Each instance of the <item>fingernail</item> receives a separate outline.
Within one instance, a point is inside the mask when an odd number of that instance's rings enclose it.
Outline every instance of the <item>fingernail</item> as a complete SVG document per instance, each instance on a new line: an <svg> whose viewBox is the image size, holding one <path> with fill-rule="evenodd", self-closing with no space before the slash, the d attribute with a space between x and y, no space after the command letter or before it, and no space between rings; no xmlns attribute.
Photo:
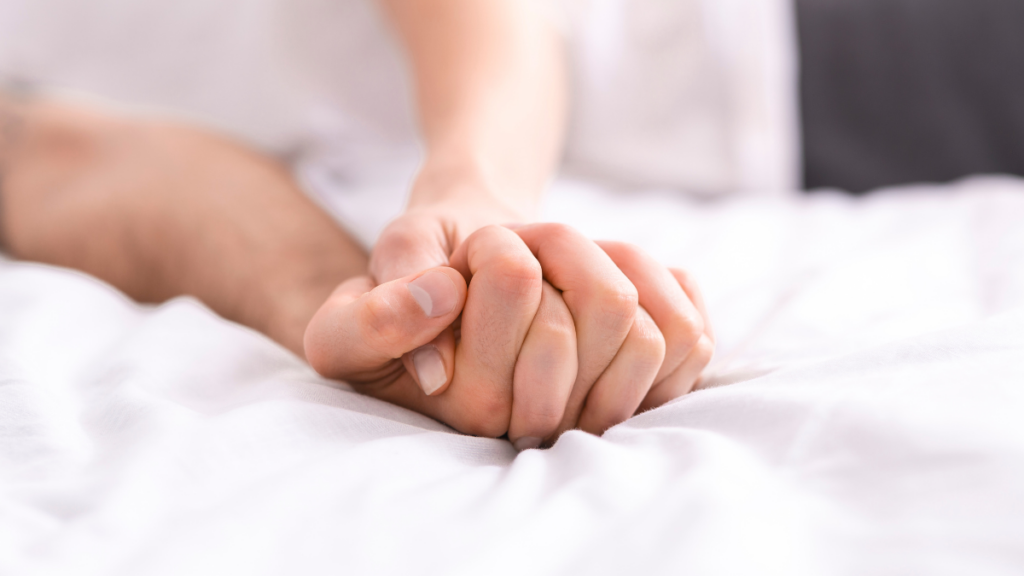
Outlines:
<svg viewBox="0 0 1024 576"><path fill-rule="evenodd" d="M454 309L458 299L458 294L454 283L444 274L440 272L429 272L410 282L407 286L413 297L427 316L432 318L442 316L449 313Z"/></svg>
<svg viewBox="0 0 1024 576"><path fill-rule="evenodd" d="M514 447L520 452L530 449L534 449L539 447L543 441L542 438L534 437L522 437L514 442Z"/></svg>
<svg viewBox="0 0 1024 576"><path fill-rule="evenodd" d="M442 357L437 348L431 344L420 348L413 353L412 358L418 381L425 394L429 396L446 383L447 377Z"/></svg>

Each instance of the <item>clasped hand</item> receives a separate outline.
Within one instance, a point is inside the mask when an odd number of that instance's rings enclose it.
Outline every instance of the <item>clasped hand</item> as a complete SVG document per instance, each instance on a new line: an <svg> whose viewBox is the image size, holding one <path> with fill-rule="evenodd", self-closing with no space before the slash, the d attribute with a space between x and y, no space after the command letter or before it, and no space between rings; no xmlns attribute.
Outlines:
<svg viewBox="0 0 1024 576"><path fill-rule="evenodd" d="M304 342L308 360L320 374L349 382L363 393L421 412L467 434L498 438L506 433L519 450L553 443L563 431L576 428L598 435L634 414L690 392L713 354L714 340L699 290L685 272L664 267L640 249L621 242L593 242L568 225L534 224L517 227L483 223L505 217L498 208L456 206L435 205L412 209L389 226L373 252L370 276L353 278L341 284L309 323Z"/></svg>

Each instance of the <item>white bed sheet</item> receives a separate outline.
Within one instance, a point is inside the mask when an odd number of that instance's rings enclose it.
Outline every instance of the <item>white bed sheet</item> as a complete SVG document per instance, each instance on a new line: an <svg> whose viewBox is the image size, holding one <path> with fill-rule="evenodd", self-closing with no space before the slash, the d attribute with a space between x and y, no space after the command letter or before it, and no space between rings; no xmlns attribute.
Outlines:
<svg viewBox="0 0 1024 576"><path fill-rule="evenodd" d="M992 178L885 193L861 200L832 195L695 204L667 195L619 196L567 181L552 193L547 216L575 224L591 235L632 240L667 262L694 270L705 290L721 344L704 389L615 427L602 438L570 431L551 450L517 453L506 441L461 436L426 418L362 396L319 378L298 359L258 334L220 319L192 300L181 299L153 308L139 307L102 283L70 271L0 260L0 574L1021 574L1024 566L1024 182Z"/></svg>

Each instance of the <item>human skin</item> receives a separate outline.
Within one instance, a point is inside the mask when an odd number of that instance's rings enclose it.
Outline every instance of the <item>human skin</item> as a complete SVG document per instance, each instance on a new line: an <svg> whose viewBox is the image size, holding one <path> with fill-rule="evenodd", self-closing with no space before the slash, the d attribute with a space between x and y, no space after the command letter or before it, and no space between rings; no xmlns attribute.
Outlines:
<svg viewBox="0 0 1024 576"><path fill-rule="evenodd" d="M426 158L411 190L407 211L387 227L370 256L372 282L383 283L437 266L455 265L470 282L470 298L461 320L461 342L450 329L403 357L404 374L378 393L394 402L420 410L470 433L493 436L505 433L521 448L534 447L575 426L597 434L632 415L638 407L652 407L690 390L713 352L713 338L694 283L680 271L670 271L633 247L612 243L595 244L565 226L532 226L510 233L502 224L531 222L561 151L566 115L566 74L559 36L531 1L516 0L385 0L381 1L406 49L415 80ZM314 321L305 341L313 366L326 375L353 380L353 374L329 344L332 328ZM336 324L347 297L329 300L322 314ZM380 391L379 382L370 378L366 387Z"/></svg>
<svg viewBox="0 0 1024 576"><path fill-rule="evenodd" d="M625 271L647 310L630 331L642 331L638 338L659 338L651 318L687 310L686 302L672 303L681 292L702 311L697 290L679 270L657 277L661 268L632 247L615 243L594 244L563 224L534 224L515 229L487 226L463 241L448 267L436 267L379 285L368 276L366 255L341 229L302 194L281 165L230 140L183 125L43 101L20 104L0 99L0 242L12 256L79 269L107 281L140 302L160 302L178 295L193 295L223 316L261 331L308 360L323 373L348 380L364 392L428 414L464 432L493 436L529 426L517 414L551 417L545 424L555 430L564 416L581 355L574 347L577 330L606 331L591 302L605 294L600 287ZM584 411L570 426L597 432L630 416L640 403L651 407L688 391L711 351L697 344L674 373L654 387L643 372L635 372L626 384L601 376L590 393L605 395L604 404L618 411L609 416ZM445 393L428 396L419 389L400 358L446 333L461 321L459 375ZM533 363L515 364L513 381L478 380L495 345L478 326L501 315L499 338L510 322L520 322L527 335L506 340L508 357L535 355ZM536 276L509 277L509 243L526 245ZM618 354L605 373L635 369L635 361L620 362ZM410 284L432 295L426 308ZM630 316L614 313L607 316L622 324ZM450 289L448 296L438 294L437 285ZM550 381L562 384L552 393Z"/></svg>
<svg viewBox="0 0 1024 576"><path fill-rule="evenodd" d="M0 191L0 241L7 252L17 258L76 268L106 281L140 302L161 302L179 295L194 295L224 317L260 330L298 355L303 355L302 338L308 320L341 281L366 272L367 256L357 244L299 190L283 165L225 138L176 123L107 113L103 110L40 100L21 102L0 98Z"/></svg>
<svg viewBox="0 0 1024 576"><path fill-rule="evenodd" d="M388 4L415 71L427 158L411 192L408 211L387 228L370 261L352 239L299 192L283 166L237 143L187 126L37 101L23 104L0 100L0 114L15 119L0 145L2 239L15 257L78 268L107 281L137 300L156 303L181 294L194 295L224 317L258 329L305 358L324 376L346 380L365 393L420 411L469 434L507 436L521 449L549 443L570 427L600 433L635 413L690 391L713 352L713 340L696 286L682 271L666 269L632 246L593 242L564 225L532 224L513 229L500 225L530 221L558 155L564 118L564 91L557 39L526 3L464 0L396 0ZM417 365L434 379L431 387L417 381Z"/></svg>

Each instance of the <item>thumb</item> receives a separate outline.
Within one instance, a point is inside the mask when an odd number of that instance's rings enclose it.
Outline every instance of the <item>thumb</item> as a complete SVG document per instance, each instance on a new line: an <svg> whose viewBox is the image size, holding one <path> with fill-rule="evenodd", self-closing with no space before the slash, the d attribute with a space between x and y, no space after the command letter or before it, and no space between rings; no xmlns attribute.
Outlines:
<svg viewBox="0 0 1024 576"><path fill-rule="evenodd" d="M446 228L436 216L417 214L405 214L389 224L382 233L372 251L369 266L371 274L377 282L385 282L404 277L435 267L448 265L451 248L451 243ZM453 378L455 350L455 331L452 326L438 333L436 338L405 354L402 359L407 371L427 395L441 394Z"/></svg>
<svg viewBox="0 0 1024 576"><path fill-rule="evenodd" d="M307 327L304 339L305 354L311 366L324 376L348 381L354 384L370 383L384 379L394 371L396 362L407 353L436 340L455 320L461 312L466 299L467 287L462 275L452 268L437 267L374 287L369 277L353 278L341 284L314 316ZM438 347L438 354L432 358L413 359L416 371L425 373L426 379L414 376L428 394L440 393L450 381L454 368L454 344L447 355Z"/></svg>
<svg viewBox="0 0 1024 576"><path fill-rule="evenodd" d="M387 282L435 267L448 265L450 253L450 243L442 225L436 219L405 215L398 218L385 228L372 251L369 267L372 276L379 283Z"/></svg>

